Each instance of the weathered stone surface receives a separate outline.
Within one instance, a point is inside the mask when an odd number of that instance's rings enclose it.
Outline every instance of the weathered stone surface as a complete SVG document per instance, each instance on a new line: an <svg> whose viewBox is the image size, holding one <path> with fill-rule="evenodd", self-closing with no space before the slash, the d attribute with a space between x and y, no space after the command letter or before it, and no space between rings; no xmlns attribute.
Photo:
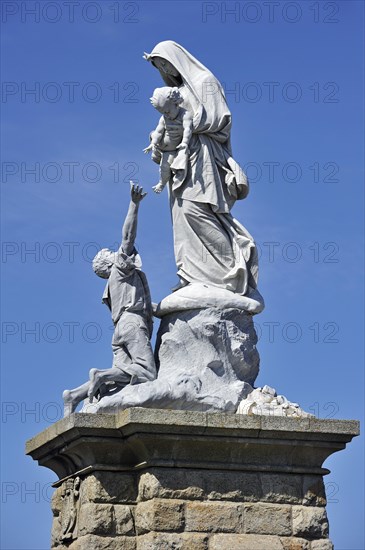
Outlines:
<svg viewBox="0 0 365 550"><path fill-rule="evenodd" d="M62 509L62 487L58 487L53 493L51 500L51 509L53 513L54 516L58 516L60 513Z"/></svg>
<svg viewBox="0 0 365 550"><path fill-rule="evenodd" d="M320 540L312 541L311 544L311 550L334 550L334 547L331 541L327 539L323 539L325 540Z"/></svg>
<svg viewBox="0 0 365 550"><path fill-rule="evenodd" d="M59 514L53 518L52 524L51 539L51 546L54 547L60 544L62 527Z"/></svg>
<svg viewBox="0 0 365 550"><path fill-rule="evenodd" d="M134 521L132 511L132 507L124 505L115 504L113 507L114 515L115 531L116 535L135 535Z"/></svg>
<svg viewBox="0 0 365 550"><path fill-rule="evenodd" d="M303 494L302 485L302 480L300 475L288 474L262 473L260 475L262 491L262 496L261 500L263 501L275 503L281 503L302 504L302 498Z"/></svg>
<svg viewBox="0 0 365 550"><path fill-rule="evenodd" d="M246 397L239 403L236 413L238 414L255 415L261 415L285 417L298 418L314 417L312 414L308 413L301 409L298 403L290 402L284 395L278 395L275 389L266 385L262 387L256 388Z"/></svg>
<svg viewBox="0 0 365 550"><path fill-rule="evenodd" d="M78 532L79 536L90 534L108 535L113 534L113 509L112 505L104 504L85 503L84 505L80 507L78 522Z"/></svg>
<svg viewBox="0 0 365 550"><path fill-rule="evenodd" d="M171 411L151 410L139 408L122 411L116 415L74 414L58 422L27 443L28 452L42 465L51 468L61 478L75 474L95 464L131 468L145 461L150 466L164 466L172 461L176 467L184 467L184 463L190 467L214 470L226 469L229 463L230 469L245 470L253 466L266 472L270 467L278 471L290 468L302 472L322 474L321 466L326 458L334 452L343 448L359 430L359 422L315 419L297 419L274 417L200 413L187 411ZM228 445L222 436L230 437Z"/></svg>
<svg viewBox="0 0 365 550"><path fill-rule="evenodd" d="M208 538L206 535L189 533L174 534L166 533L155 533L151 532L151 533L137 537L137 550L207 550L208 546Z"/></svg>
<svg viewBox="0 0 365 550"><path fill-rule="evenodd" d="M209 541L209 550L279 550L283 550L283 546L279 538L275 536L245 535L216 534L211 537Z"/></svg>
<svg viewBox="0 0 365 550"><path fill-rule="evenodd" d="M137 534L142 534L151 531L180 531L183 527L184 518L183 511L184 505L183 501L158 499L155 498L150 501L138 503L135 512L135 524Z"/></svg>
<svg viewBox="0 0 365 550"><path fill-rule="evenodd" d="M283 537L279 539L282 545L283 549L284 550L309 550L311 549L310 542L301 538Z"/></svg>
<svg viewBox="0 0 365 550"><path fill-rule="evenodd" d="M291 507L287 505L265 504L259 503L257 504L244 504L244 528L246 533L278 535L291 535Z"/></svg>
<svg viewBox="0 0 365 550"><path fill-rule="evenodd" d="M212 500L229 500L242 502L245 501L254 502L261 499L261 487L258 473L238 472L232 472L226 471L224 472L203 472L202 474L206 481L205 487L206 491L207 499Z"/></svg>
<svg viewBox="0 0 365 550"><path fill-rule="evenodd" d="M205 470L160 468L156 469L151 468L149 472L140 474L138 494L138 500L148 500L154 498L183 499L192 500L210 500L245 501L254 502L261 499L261 487L259 474L246 472Z"/></svg>
<svg viewBox="0 0 365 550"><path fill-rule="evenodd" d="M237 504L231 503L204 502L185 503L185 531L194 531L210 533L215 532L234 532L239 533L243 531L243 511L241 506Z"/></svg>
<svg viewBox="0 0 365 550"><path fill-rule="evenodd" d="M141 384L129 385L112 395L106 395L95 406L95 412L110 413L131 407L135 407L235 413L239 403L243 399L252 391L252 385L259 371L259 355L256 348L257 338L251 314L236 308L205 308L176 312L165 315L162 319L157 337L155 353L159 363L158 379Z"/></svg>
<svg viewBox="0 0 365 550"><path fill-rule="evenodd" d="M303 477L303 504L311 506L326 506L326 497L324 484L322 476L310 476L308 475Z"/></svg>
<svg viewBox="0 0 365 550"><path fill-rule="evenodd" d="M292 511L292 518L293 534L297 536L302 536L308 538L324 538L328 536L328 521L325 509L320 507L298 506L293 506Z"/></svg>
<svg viewBox="0 0 365 550"><path fill-rule="evenodd" d="M136 550L136 541L134 537L103 537L92 535L87 535L78 539L72 544L68 546L68 550Z"/></svg>
<svg viewBox="0 0 365 550"><path fill-rule="evenodd" d="M179 499L195 500L204 499L206 495L204 488L204 481L200 471L189 470L185 469L169 469L152 469L150 472L142 473L139 480L138 495L138 500L148 500L154 498Z"/></svg>
<svg viewBox="0 0 365 550"><path fill-rule="evenodd" d="M69 540L79 534L78 548L115 548L114 539L118 542L117 548L134 548L135 539L139 538L139 544L154 550L157 544L169 549L182 547L187 549L206 548L208 537L215 548L288 550L302 545L304 550L309 550L305 540L312 541L310 550L330 550L331 546L327 538L328 524L325 513L322 477L327 471L321 466L326 457L344 447L358 431L358 422L332 420L255 417L215 413L211 414L188 411L129 409L114 415L89 415L75 414L57 423L29 443L28 448L34 458L60 475L66 474L70 476L55 493L53 498L54 522L53 548L79 549ZM190 515L185 525L185 508L195 504L200 505L243 507L243 533L183 532L192 520ZM138 537L134 536L133 526L134 507L140 508ZM154 510L152 501L162 501L163 512ZM221 512L217 520L223 530L227 528ZM235 521L227 514L230 529L238 529ZM294 532L290 532L290 509L292 513ZM87 474L88 469L100 467L107 468ZM150 512L142 517L143 506L149 507ZM167 514L163 506L171 507ZM298 487L297 479L303 484Z"/></svg>
<svg viewBox="0 0 365 550"><path fill-rule="evenodd" d="M171 369L171 364L175 364L180 372L206 376L203 382L203 389L208 390L208 386L218 389L219 380L226 383L235 380L245 381L252 385L257 377L259 369L259 355L256 347L257 339L252 316L239 308L204 308L206 309L181 311L169 314L163 317L160 327L156 347L158 353L160 365L159 378L163 372L170 377ZM210 372L217 376L211 376Z"/></svg>
<svg viewBox="0 0 365 550"><path fill-rule="evenodd" d="M132 502L136 500L137 494L137 489L135 480L133 476L129 474L121 472L99 471L89 475L82 480L80 491L80 500L81 504L90 502L101 503L107 503L111 504L116 503Z"/></svg>

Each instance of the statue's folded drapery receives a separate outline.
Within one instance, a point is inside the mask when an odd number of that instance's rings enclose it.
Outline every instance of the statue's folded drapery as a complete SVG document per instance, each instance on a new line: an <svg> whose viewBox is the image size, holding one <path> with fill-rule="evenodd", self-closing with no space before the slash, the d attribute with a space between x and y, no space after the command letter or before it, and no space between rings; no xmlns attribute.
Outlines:
<svg viewBox="0 0 365 550"><path fill-rule="evenodd" d="M183 177L178 174L170 183L169 190L173 225L175 257L179 276L189 282L201 282L225 288L240 294L247 294L250 288L256 288L258 271L256 247L252 237L245 228L230 215L230 211L235 201L246 197L248 192L248 184L246 176L232 156L230 143L231 117L221 85L211 72L181 46L172 41L165 41L158 44L146 58L159 68L162 78L168 86L178 86L184 101L183 106L193 112L193 135L189 145L186 170L182 171ZM177 71L165 72L157 62L158 58L169 62Z"/></svg>

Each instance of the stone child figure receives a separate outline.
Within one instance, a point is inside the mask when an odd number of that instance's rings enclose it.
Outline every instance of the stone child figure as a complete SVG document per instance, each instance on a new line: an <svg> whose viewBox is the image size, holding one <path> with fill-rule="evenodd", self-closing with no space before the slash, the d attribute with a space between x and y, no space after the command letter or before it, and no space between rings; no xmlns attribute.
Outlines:
<svg viewBox="0 0 365 550"><path fill-rule="evenodd" d="M117 252L113 252L107 249L102 249L95 257L93 261L93 269L98 276L108 280L103 296L103 301L109 307L115 328L112 343L112 347L114 356L112 368L106 370L90 369L90 380L84 384L72 390L64 390L63 395L65 407L65 416L74 412L78 404L89 396L90 402L94 397L114 393L126 386L154 380L156 376L156 368L153 353L150 342L152 331L152 307L149 289L146 277L141 270L141 259L134 246L136 237L138 212L140 203L146 195L143 190L131 182L131 198L127 216L123 225L121 246Z"/></svg>
<svg viewBox="0 0 365 550"><path fill-rule="evenodd" d="M175 178L177 182L182 181L185 176L188 159L188 145L192 135L193 125L192 114L187 110L181 107L180 104L183 100L177 88L168 87L156 88L150 100L153 106L163 115L160 119L158 125L151 135L151 144L144 150L145 154L152 150L152 159L160 163L160 182L152 188L156 193L160 193L164 188L171 178Z"/></svg>

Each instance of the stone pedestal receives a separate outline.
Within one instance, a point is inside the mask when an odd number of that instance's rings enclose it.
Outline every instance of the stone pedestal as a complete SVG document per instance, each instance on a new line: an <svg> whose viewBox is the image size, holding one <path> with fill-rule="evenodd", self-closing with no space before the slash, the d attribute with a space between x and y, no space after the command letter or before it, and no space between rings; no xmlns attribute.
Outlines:
<svg viewBox="0 0 365 550"><path fill-rule="evenodd" d="M344 448L359 431L358 421L281 418L134 408L112 415L74 414L54 424L27 443L27 453L41 465L52 469L59 477L53 499L52 549L87 550L117 549L134 550L277 550L331 550L329 536L323 476L329 471L321 466L329 455Z"/></svg>

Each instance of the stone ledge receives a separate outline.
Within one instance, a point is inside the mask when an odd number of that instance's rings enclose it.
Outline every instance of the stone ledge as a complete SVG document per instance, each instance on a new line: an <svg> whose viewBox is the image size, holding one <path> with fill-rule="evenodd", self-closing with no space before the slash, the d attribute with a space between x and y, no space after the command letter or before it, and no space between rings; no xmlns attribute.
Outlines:
<svg viewBox="0 0 365 550"><path fill-rule="evenodd" d="M310 432L312 437L316 434L337 434L342 437L347 435L354 436L359 434L359 420L345 420L306 418L301 419L280 417L235 415L226 413L211 413L169 410L137 408L132 408L121 411L116 414L97 414L75 413L58 421L26 442L26 453L29 454L49 442L53 442L59 437L66 442L69 437L75 436L75 431L82 435L92 429L94 435L120 436L120 432L125 435L133 433L137 425L142 431L161 430L172 433L176 430L180 431L187 427L189 433L203 434L208 430L213 433L217 428L217 435L224 431L239 430L248 431L251 437L264 437L266 432L293 434L306 433Z"/></svg>
<svg viewBox="0 0 365 550"><path fill-rule="evenodd" d="M76 413L52 425L27 443L26 452L42 465L54 470L61 479L76 474L85 475L97 470L128 471L154 467L215 469L261 472L277 472L317 474L329 473L322 466L324 460L332 453L345 448L346 443L359 433L359 422L350 420L324 420L312 418L298 419L293 418L267 417L133 408L122 411L115 415L99 415Z"/></svg>

